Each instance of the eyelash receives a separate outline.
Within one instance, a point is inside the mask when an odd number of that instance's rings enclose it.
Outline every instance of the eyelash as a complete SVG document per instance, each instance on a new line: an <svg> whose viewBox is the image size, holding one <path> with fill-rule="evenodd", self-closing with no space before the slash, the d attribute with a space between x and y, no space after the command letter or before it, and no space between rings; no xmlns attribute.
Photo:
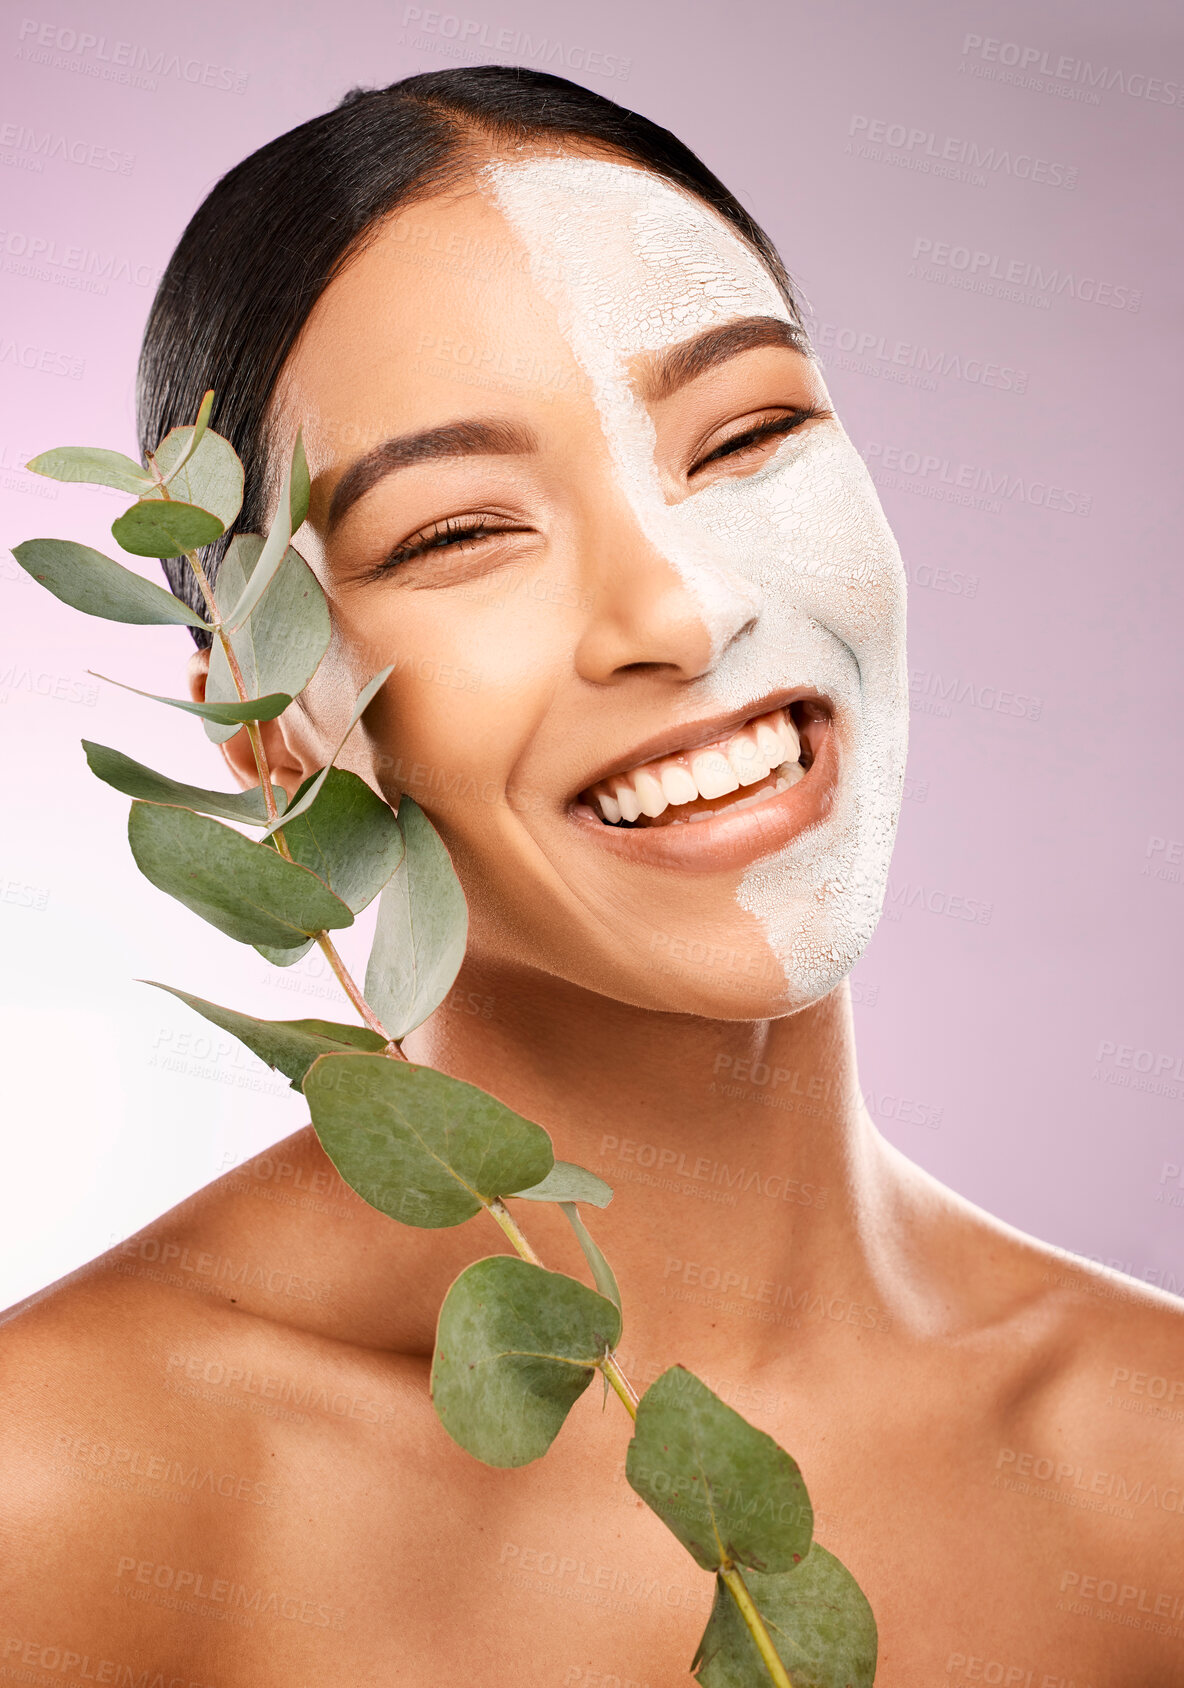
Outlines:
<svg viewBox="0 0 1184 1688"><path fill-rule="evenodd" d="M527 530L511 527L494 525L494 520L482 518L475 521L467 517L446 519L394 549L372 572L369 578L373 579L404 563L433 552L455 549L462 551L467 543L485 534L498 535Z"/></svg>
<svg viewBox="0 0 1184 1688"><path fill-rule="evenodd" d="M808 406L748 428L726 440L691 468L690 474L694 474L712 462L721 461L767 439L794 432L806 422L824 414L819 406Z"/></svg>
<svg viewBox="0 0 1184 1688"><path fill-rule="evenodd" d="M483 535L496 536L529 530L508 526L497 526L494 519L459 517L446 519L394 549L370 574L369 579L375 579L404 563L433 552L462 549ZM692 476L711 463L742 454L746 450L769 439L790 434L807 422L822 414L820 407L810 406L746 429L727 440L692 467L689 472Z"/></svg>

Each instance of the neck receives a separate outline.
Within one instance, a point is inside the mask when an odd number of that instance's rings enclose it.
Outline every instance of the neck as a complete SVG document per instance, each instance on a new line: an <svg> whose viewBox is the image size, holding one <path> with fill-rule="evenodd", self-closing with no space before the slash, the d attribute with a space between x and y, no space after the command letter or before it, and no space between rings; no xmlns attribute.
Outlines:
<svg viewBox="0 0 1184 1688"><path fill-rule="evenodd" d="M638 1354L648 1370L651 1354L706 1363L726 1355L734 1373L785 1347L787 1327L798 1349L839 1321L858 1328L885 1328L886 1222L898 1164L869 1121L859 1090L847 986L786 1019L757 1022L718 1021L633 1008L555 980L502 975L467 961L450 1003L407 1042L410 1057L480 1085L551 1132L557 1158L584 1165L614 1186L614 1201L604 1212L586 1208L583 1215L617 1273L628 1310L626 1352ZM514 1210L544 1259L565 1271L581 1270L567 1256L558 1260L547 1245L565 1233L553 1209L518 1203Z"/></svg>

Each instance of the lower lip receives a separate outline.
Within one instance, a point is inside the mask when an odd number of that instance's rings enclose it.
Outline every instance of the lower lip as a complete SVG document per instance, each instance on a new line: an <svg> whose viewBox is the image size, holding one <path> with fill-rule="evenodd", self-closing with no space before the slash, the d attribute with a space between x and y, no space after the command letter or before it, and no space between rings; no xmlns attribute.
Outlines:
<svg viewBox="0 0 1184 1688"><path fill-rule="evenodd" d="M664 866L703 872L740 868L784 848L802 833L825 820L833 800L838 766L831 722L826 723L810 767L798 783L750 808L724 810L708 819L664 826L625 828L611 826L575 809L569 811L569 819L594 841L626 860L642 865Z"/></svg>

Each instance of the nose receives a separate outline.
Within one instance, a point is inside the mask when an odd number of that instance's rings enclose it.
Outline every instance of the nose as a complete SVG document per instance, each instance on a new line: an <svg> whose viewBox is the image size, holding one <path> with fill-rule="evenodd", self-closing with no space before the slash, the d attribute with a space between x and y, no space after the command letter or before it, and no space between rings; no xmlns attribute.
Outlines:
<svg viewBox="0 0 1184 1688"><path fill-rule="evenodd" d="M623 502L614 505L604 501L589 516L582 535L583 575L589 606L588 619L574 653L579 677L603 686L631 673L664 672L674 679L693 680L710 671L728 647L751 632L759 617L759 598L754 587L714 560L705 549L703 538L679 523L673 512L664 512L643 525L634 509Z"/></svg>

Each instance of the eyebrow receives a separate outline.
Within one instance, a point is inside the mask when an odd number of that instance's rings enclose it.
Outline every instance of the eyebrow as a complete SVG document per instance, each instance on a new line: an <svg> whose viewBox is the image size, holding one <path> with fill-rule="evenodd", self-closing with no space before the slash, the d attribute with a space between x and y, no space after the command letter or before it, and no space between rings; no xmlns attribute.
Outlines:
<svg viewBox="0 0 1184 1688"><path fill-rule="evenodd" d="M411 466L446 458L488 455L522 455L538 450L538 438L528 426L497 418L479 418L447 424L386 440L354 463L339 480L331 498L325 530L331 533L357 501L389 474Z"/></svg>
<svg viewBox="0 0 1184 1688"><path fill-rule="evenodd" d="M659 402L714 367L744 351L764 347L783 347L805 355L809 355L809 345L802 328L783 319L766 316L754 316L709 329L656 355L652 355L641 361L637 381L638 393L648 403Z"/></svg>
<svg viewBox="0 0 1184 1688"><path fill-rule="evenodd" d="M499 418L479 418L447 424L386 440L351 465L333 490L325 530L331 534L354 505L385 477L405 468L446 458L491 455L525 455L539 450L538 436L528 426ZM637 383L639 394L647 404L663 400L712 368L745 351L765 347L778 347L809 355L809 345L803 330L780 317L756 316L711 328L642 361Z"/></svg>

